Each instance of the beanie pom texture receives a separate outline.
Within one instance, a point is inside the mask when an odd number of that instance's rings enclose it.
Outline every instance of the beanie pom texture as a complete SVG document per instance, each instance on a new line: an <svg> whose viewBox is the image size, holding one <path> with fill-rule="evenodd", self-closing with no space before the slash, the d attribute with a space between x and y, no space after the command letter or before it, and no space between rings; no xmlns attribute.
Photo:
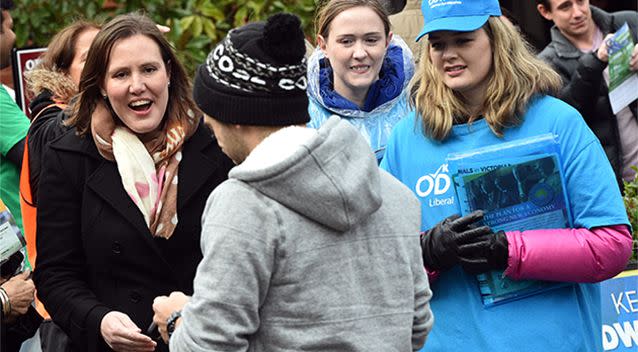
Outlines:
<svg viewBox="0 0 638 352"><path fill-rule="evenodd" d="M305 52L304 38L304 34L301 28L301 22L298 17L287 13L278 13L268 18L264 28L262 41L261 43L262 47L270 56L284 64L294 64L300 62L304 56Z"/></svg>
<svg viewBox="0 0 638 352"><path fill-rule="evenodd" d="M308 106L305 49L304 36L299 18L292 14L279 13L272 16L266 21L253 22L231 30L228 34L209 54L206 60L197 70L193 89L194 100L203 112L221 122L233 124L265 126L282 126L304 124L309 121Z"/></svg>

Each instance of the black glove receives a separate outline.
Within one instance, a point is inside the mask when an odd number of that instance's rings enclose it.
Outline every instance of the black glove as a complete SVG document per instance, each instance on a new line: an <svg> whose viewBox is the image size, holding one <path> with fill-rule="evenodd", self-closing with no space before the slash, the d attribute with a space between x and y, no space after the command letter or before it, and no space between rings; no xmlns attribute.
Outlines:
<svg viewBox="0 0 638 352"><path fill-rule="evenodd" d="M491 233L489 227L484 226L478 227L474 224L482 219L483 215L483 211L476 211L466 216L453 215L436 224L433 228L421 234L421 245L424 264L428 269L439 271L443 271L448 270L459 263L458 250L459 246L469 242L474 238L478 236L484 236Z"/></svg>
<svg viewBox="0 0 638 352"><path fill-rule="evenodd" d="M467 273L475 275L493 270L503 270L507 267L509 254L507 237L503 231L499 231L493 234L490 228L490 233L475 237L466 243L459 246L458 251L459 260L462 267Z"/></svg>

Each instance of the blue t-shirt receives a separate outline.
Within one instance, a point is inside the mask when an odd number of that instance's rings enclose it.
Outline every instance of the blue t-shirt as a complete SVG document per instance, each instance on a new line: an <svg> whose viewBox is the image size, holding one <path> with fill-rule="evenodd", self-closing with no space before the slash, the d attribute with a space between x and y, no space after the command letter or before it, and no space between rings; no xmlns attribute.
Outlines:
<svg viewBox="0 0 638 352"><path fill-rule="evenodd" d="M468 124L454 126L450 135L442 143L425 137L421 121L414 112L398 123L391 135L381 167L395 176L413 191L422 202L422 230L429 229L446 217L460 211L445 158L450 153L463 151L552 132L558 136L569 201L575 227L592 227L628 223L622 199L611 167L599 142L576 110L560 100L545 96L531 102L522 124L506 129L501 139L493 133L484 119ZM435 351L597 351L601 348L600 292L598 284L575 284L490 308L483 308L476 278L457 266L443 274L432 284L433 296L431 304L436 321L424 350Z"/></svg>

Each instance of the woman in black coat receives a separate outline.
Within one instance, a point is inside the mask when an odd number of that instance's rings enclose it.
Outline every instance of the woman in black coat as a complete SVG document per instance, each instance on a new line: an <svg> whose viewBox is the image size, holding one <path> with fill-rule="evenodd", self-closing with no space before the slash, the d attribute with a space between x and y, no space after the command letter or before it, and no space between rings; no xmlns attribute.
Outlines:
<svg viewBox="0 0 638 352"><path fill-rule="evenodd" d="M215 187L225 179L232 162L226 158L201 122L200 114L190 96L190 84L183 69L163 36L147 17L137 14L118 16L107 24L96 37L89 52L80 83L78 100L68 121L73 128L51 143L45 154L40 181L37 223L37 262L34 279L39 296L55 322L70 336L76 351L141 351L168 350L160 341L154 341L145 334L152 317L152 298L175 291L192 292L192 283L201 254L199 247L200 219L207 197Z"/></svg>
<svg viewBox="0 0 638 352"><path fill-rule="evenodd" d="M88 50L95 36L102 26L93 22L78 20L58 32L50 41L46 51L39 58L39 62L35 68L25 73L25 77L29 91L33 96L29 105L31 123L28 134L30 181L32 196L31 202L35 205L37 201L37 190L42 153L49 142L65 132L68 128L62 125L61 118L66 116L60 113L77 93L81 73ZM31 260L32 253L28 252Z"/></svg>

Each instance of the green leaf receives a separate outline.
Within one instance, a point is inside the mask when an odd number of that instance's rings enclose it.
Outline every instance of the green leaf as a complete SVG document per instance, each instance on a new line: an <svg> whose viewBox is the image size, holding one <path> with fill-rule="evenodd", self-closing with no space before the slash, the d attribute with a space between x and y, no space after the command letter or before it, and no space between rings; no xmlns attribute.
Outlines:
<svg viewBox="0 0 638 352"><path fill-rule="evenodd" d="M87 18L94 18L97 12L97 7L95 3L93 2L92 2L87 5L86 10Z"/></svg>
<svg viewBox="0 0 638 352"><path fill-rule="evenodd" d="M21 46L29 45L46 46L54 34L78 18L97 19L106 23L115 16L137 10L144 10L156 22L168 25L172 30L165 35L174 46L180 59L189 72L193 73L195 67L201 63L211 49L212 44L220 39L233 27L245 24L247 20L260 20L278 11L285 9L300 16L307 35L311 34L315 6L318 0L113 0L118 6L111 9L102 9L105 0L18 0L12 13L16 35L16 45ZM635 187L627 188L638 194L638 183ZM200 23L196 24L196 17Z"/></svg>
<svg viewBox="0 0 638 352"><path fill-rule="evenodd" d="M16 47L20 48L21 47L25 46L26 42L28 38L28 32L16 32Z"/></svg>
<svg viewBox="0 0 638 352"><path fill-rule="evenodd" d="M248 1L246 6L253 10L255 14L261 14L263 9L263 7L265 4L266 3L262 1L258 3L254 1Z"/></svg>
<svg viewBox="0 0 638 352"><path fill-rule="evenodd" d="M208 19L207 19L203 21L203 23L204 31L209 38L214 41L217 40L217 30L214 22Z"/></svg>
<svg viewBox="0 0 638 352"><path fill-rule="evenodd" d="M199 36L194 38L186 45L187 50L188 49L192 49L196 48L197 49L201 49L211 43L211 39L205 36Z"/></svg>
<svg viewBox="0 0 638 352"><path fill-rule="evenodd" d="M208 17L214 18L216 20L220 21L225 19L225 15L221 9L212 4L208 0L201 8L201 10L202 14Z"/></svg>
<svg viewBox="0 0 638 352"><path fill-rule="evenodd" d="M233 22L235 27L238 27L245 24L247 15L248 8L246 7L242 7L238 9L238 10L235 14L234 18L234 22Z"/></svg>
<svg viewBox="0 0 638 352"><path fill-rule="evenodd" d="M201 35L203 30L202 18L200 16L196 16L193 22L192 26L192 30L193 36L195 36L196 37Z"/></svg>
<svg viewBox="0 0 638 352"><path fill-rule="evenodd" d="M189 29L189 28L193 23L195 19L195 16L189 16L182 18L180 21L180 25L183 31L185 31Z"/></svg>

